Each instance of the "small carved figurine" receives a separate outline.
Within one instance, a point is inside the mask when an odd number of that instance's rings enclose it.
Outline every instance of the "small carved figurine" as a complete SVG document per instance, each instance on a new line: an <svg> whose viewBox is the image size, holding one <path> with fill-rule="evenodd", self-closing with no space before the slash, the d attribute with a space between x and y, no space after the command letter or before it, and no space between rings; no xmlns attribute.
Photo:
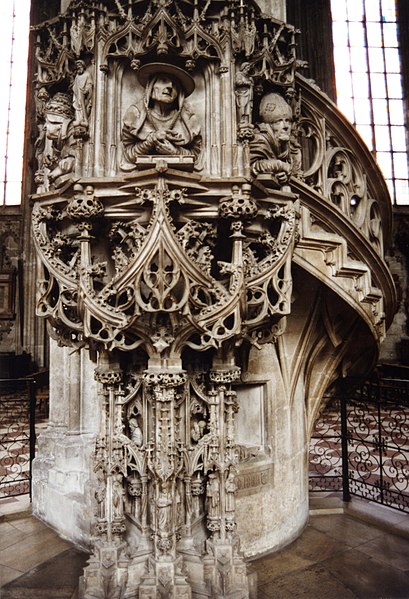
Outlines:
<svg viewBox="0 0 409 599"><path fill-rule="evenodd" d="M74 126L82 125L83 126L88 126L88 122L91 109L93 82L91 75L86 69L86 63L82 60L76 60L76 76L73 85L73 106L75 110L75 117Z"/></svg>
<svg viewBox="0 0 409 599"><path fill-rule="evenodd" d="M135 444L138 447L142 446L143 442L142 432L139 426L138 422L136 418L131 418L129 421L129 426L132 440Z"/></svg>
<svg viewBox="0 0 409 599"><path fill-rule="evenodd" d="M105 516L105 510L106 488L106 484L104 475L102 471L98 469L97 476L97 484L95 492L95 497L97 501L98 505L98 509L97 514L98 514L98 518L103 519Z"/></svg>
<svg viewBox="0 0 409 599"><path fill-rule="evenodd" d="M226 499L226 512L235 512L235 495L237 487L235 480L235 476L234 471L230 470L225 483Z"/></svg>
<svg viewBox="0 0 409 599"><path fill-rule="evenodd" d="M218 478L216 473L210 473L209 476L206 488L207 508L207 512L208 518L214 518L219 516L220 489L219 482Z"/></svg>
<svg viewBox="0 0 409 599"><path fill-rule="evenodd" d="M238 119L239 125L247 125L251 123L253 99L253 82L249 74L251 67L250 63L244 62L236 73L235 84L235 93L238 112Z"/></svg>
<svg viewBox="0 0 409 599"><path fill-rule="evenodd" d="M169 482L168 481L164 482L161 482L161 487L158 498L156 503L157 507L157 522L158 530L164 533L170 531L172 512L172 499L169 487Z"/></svg>
<svg viewBox="0 0 409 599"><path fill-rule="evenodd" d="M144 101L137 105L131 105L126 112L123 120L122 137L124 157L129 164L123 161L121 166L125 170L131 170L140 155L192 156L197 160L201 147L201 139L200 127L195 116L186 106L184 102L185 98L193 92L195 86L193 78L184 70L169 64L154 63L142 66L138 71L138 79L145 88Z"/></svg>
<svg viewBox="0 0 409 599"><path fill-rule="evenodd" d="M38 136L35 142L35 153L36 155L38 172L36 174L36 181L41 183L44 180L42 171L43 165L43 158L46 140L46 131L45 122L46 118L45 113L45 109L47 104L50 99L50 95L45 87L41 87L36 92L35 100L36 106L36 116L38 131Z"/></svg>
<svg viewBox="0 0 409 599"><path fill-rule="evenodd" d="M125 493L125 491L122 485L122 477L120 474L116 474L113 476L112 487L112 500L113 514L115 518L121 518L123 514L123 504Z"/></svg>
<svg viewBox="0 0 409 599"><path fill-rule="evenodd" d="M300 170L300 149L292 142L292 126L293 120L292 109L282 96L276 93L270 93L262 98L260 105L260 116L262 120L254 137L250 144L250 159L253 175L264 174L270 174L279 187L286 184L292 174Z"/></svg>
<svg viewBox="0 0 409 599"><path fill-rule="evenodd" d="M200 440L203 437L206 426L206 422L203 420L193 420L191 424L191 439L196 442Z"/></svg>

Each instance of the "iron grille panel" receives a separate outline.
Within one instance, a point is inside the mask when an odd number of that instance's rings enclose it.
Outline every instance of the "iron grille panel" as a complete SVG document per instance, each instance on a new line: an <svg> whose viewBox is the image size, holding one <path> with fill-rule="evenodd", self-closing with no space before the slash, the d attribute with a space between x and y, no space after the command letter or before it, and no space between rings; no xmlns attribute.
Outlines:
<svg viewBox="0 0 409 599"><path fill-rule="evenodd" d="M316 421L310 444L309 479L310 491L342 491L342 447L341 424L340 399L334 396L327 404L321 417Z"/></svg>
<svg viewBox="0 0 409 599"><path fill-rule="evenodd" d="M348 391L336 395L327 406L316 423L310 446L310 491L343 491L366 499L403 511L409 512L409 381L386 379L374 379L362 383L358 386L351 381L347 381L344 387ZM342 446L345 442L347 460L343 464L342 455ZM342 402L344 402L344 431L342 424Z"/></svg>
<svg viewBox="0 0 409 599"><path fill-rule="evenodd" d="M30 493L31 469L31 463L34 453L34 403L33 382L29 380L0 380L0 499L3 498Z"/></svg>

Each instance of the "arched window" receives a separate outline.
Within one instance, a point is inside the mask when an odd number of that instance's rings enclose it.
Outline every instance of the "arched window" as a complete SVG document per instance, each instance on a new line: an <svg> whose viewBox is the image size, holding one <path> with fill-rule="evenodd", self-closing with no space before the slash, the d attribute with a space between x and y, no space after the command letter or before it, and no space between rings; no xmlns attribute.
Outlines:
<svg viewBox="0 0 409 599"><path fill-rule="evenodd" d="M333 43L338 106L356 127L375 157L387 181L392 200L396 204L409 204L407 125L405 115L399 43L399 32L395 0L331 0Z"/></svg>
<svg viewBox="0 0 409 599"><path fill-rule="evenodd" d="M1 44L2 50L0 54L2 81L2 88L0 92L0 165L1 205L19 204L21 200L21 190L23 157L27 70L29 31L30 0L0 0L0 20Z"/></svg>

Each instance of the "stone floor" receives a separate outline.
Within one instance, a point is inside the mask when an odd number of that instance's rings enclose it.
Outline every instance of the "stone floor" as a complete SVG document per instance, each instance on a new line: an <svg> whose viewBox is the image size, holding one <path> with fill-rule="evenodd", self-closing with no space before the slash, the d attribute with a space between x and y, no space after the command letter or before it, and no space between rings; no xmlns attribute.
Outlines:
<svg viewBox="0 0 409 599"><path fill-rule="evenodd" d="M409 518L406 514L357 500L346 506L336 497L322 501L312 500L310 521L301 537L289 546L274 554L261 557L251 563L249 567L257 572L258 582L257 599L409 599ZM70 543L61 539L49 528L30 515L29 502L24 499L13 504L0 502L0 599L77 599L77 580L88 556Z"/></svg>

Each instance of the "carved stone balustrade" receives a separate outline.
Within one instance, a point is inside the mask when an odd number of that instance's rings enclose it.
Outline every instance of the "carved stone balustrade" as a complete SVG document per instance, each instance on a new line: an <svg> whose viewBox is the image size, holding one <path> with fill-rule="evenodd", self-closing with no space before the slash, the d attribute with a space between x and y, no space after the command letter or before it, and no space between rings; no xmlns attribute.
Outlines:
<svg viewBox="0 0 409 599"><path fill-rule="evenodd" d="M368 149L354 128L323 93L302 77L298 76L302 97L302 105L299 123L300 131L300 142L303 148L303 177L292 180L292 189L299 196L301 205L300 236L293 257L294 262L322 282L353 309L364 327L364 334L368 339L368 350L360 356L350 372L360 373L370 369L376 362L379 346L392 319L396 308L396 298L394 284L384 258L384 250L390 241L392 216L390 199L386 184ZM309 417L309 427L314 422L319 402L313 400ZM361 352L362 336L358 345Z"/></svg>

